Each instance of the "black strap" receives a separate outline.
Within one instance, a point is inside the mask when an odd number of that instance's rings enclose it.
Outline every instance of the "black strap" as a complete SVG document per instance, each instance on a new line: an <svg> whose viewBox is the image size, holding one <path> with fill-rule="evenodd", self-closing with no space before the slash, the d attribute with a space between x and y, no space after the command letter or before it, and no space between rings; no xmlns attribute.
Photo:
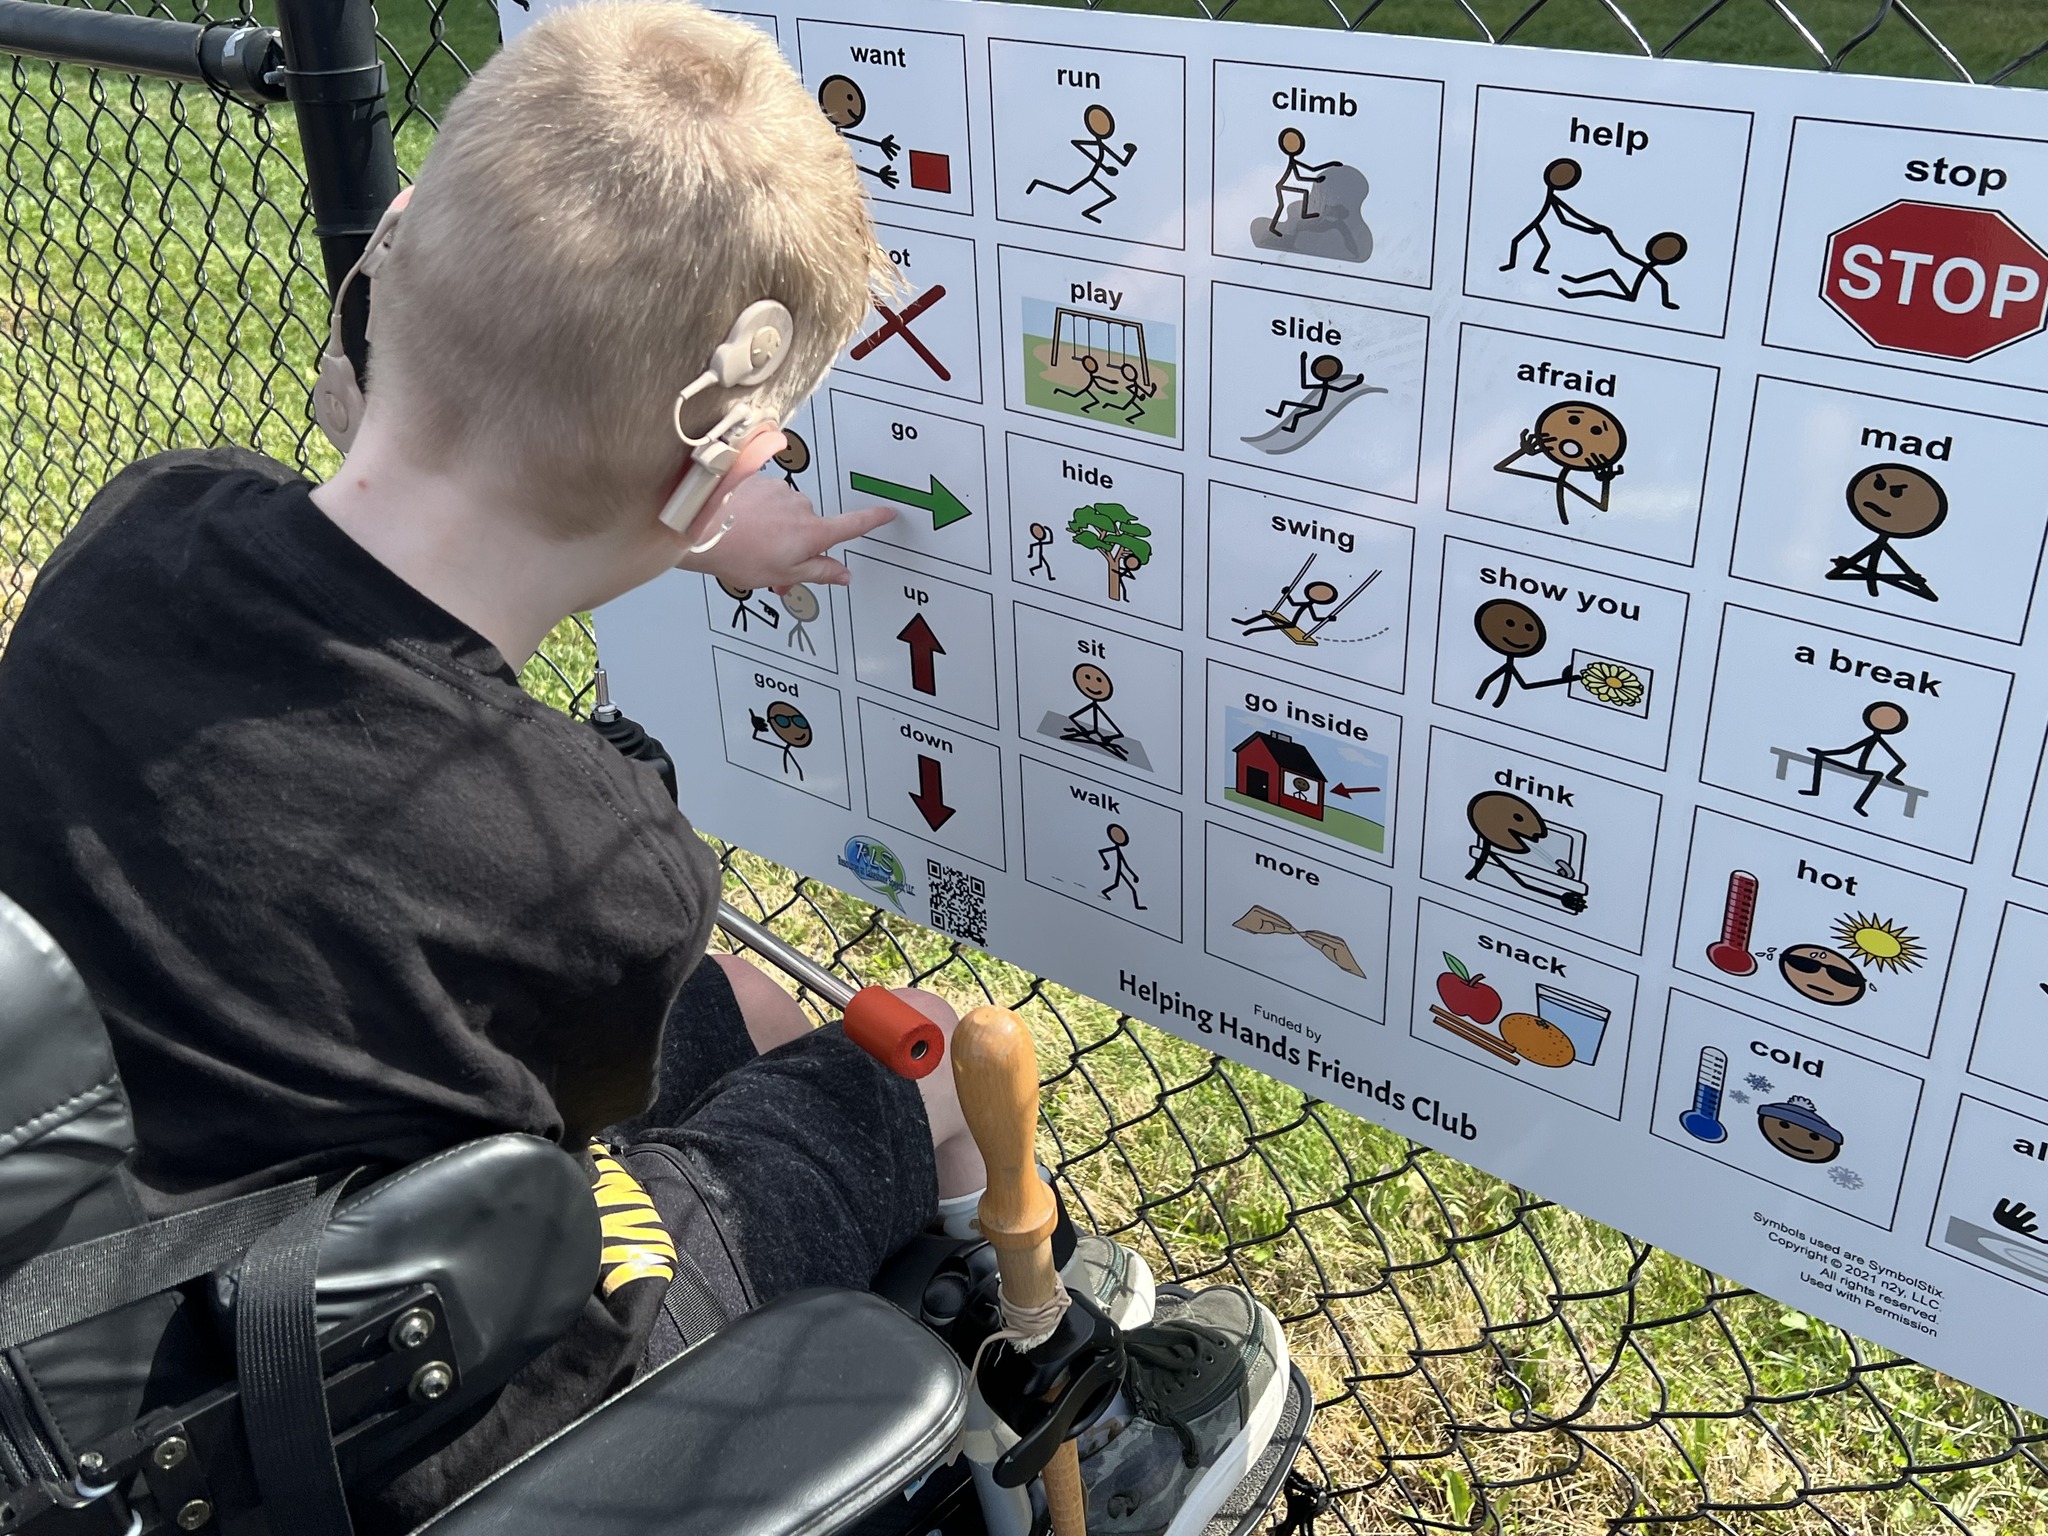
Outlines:
<svg viewBox="0 0 2048 1536"><path fill-rule="evenodd" d="M733 1319L733 1314L715 1293L693 1258L678 1246L672 1280L664 1296L663 1310L679 1332L684 1350L696 1347Z"/></svg>
<svg viewBox="0 0 2048 1536"><path fill-rule="evenodd" d="M298 1536L353 1536L333 1446L316 1330L315 1289L321 1238L335 1204L347 1183L346 1179L295 1212L250 1246L239 1271L235 1304L237 1372L241 1388L243 1424L260 1493L276 1524Z"/></svg>
<svg viewBox="0 0 2048 1536"><path fill-rule="evenodd" d="M0 1280L0 1350L38 1339L174 1287L236 1261L258 1237L314 1200L316 1184L310 1179L233 1198L31 1257Z"/></svg>

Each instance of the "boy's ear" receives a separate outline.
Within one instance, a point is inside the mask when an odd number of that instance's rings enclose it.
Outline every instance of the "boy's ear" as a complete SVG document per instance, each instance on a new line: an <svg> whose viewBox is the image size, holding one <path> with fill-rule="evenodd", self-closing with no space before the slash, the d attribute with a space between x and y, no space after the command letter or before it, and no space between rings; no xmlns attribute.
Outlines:
<svg viewBox="0 0 2048 1536"><path fill-rule="evenodd" d="M731 515L726 509L733 493L788 445L788 438L772 418L762 421L739 443L722 475L699 460L702 450L691 455L657 518L679 533L691 554L702 554L715 547L731 527ZM701 497L701 505L692 511L691 502Z"/></svg>

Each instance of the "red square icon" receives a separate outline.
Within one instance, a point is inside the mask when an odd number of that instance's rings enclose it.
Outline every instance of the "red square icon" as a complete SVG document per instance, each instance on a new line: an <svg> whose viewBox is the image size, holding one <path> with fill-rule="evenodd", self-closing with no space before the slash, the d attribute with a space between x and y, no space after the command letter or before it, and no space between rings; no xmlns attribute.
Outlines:
<svg viewBox="0 0 2048 1536"><path fill-rule="evenodd" d="M913 149L909 151L909 178L912 187L917 190L948 195L951 191L950 160L947 154Z"/></svg>

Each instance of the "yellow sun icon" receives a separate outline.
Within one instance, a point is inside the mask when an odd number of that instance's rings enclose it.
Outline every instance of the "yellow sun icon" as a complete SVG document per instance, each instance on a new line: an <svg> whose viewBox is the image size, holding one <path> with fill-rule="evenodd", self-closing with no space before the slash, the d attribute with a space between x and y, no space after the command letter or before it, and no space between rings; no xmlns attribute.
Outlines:
<svg viewBox="0 0 2048 1536"><path fill-rule="evenodd" d="M1899 924L1874 915L1852 914L1839 919L1833 930L1835 941L1878 970L1906 971L1916 968L1924 961L1924 944Z"/></svg>
<svg viewBox="0 0 2048 1536"><path fill-rule="evenodd" d="M1613 661L1597 661L1585 666L1578 678L1579 686L1596 701L1616 707L1631 708L1643 700L1644 688L1641 679L1632 669Z"/></svg>

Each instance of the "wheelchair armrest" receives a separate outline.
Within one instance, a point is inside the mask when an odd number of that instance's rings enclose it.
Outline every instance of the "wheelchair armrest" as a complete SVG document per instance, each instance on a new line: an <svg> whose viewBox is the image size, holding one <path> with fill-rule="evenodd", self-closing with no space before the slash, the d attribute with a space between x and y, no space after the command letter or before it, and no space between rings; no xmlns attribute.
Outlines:
<svg viewBox="0 0 2048 1536"><path fill-rule="evenodd" d="M862 1518L941 1460L964 1420L967 1382L958 1360L933 1334L873 1294L838 1290L795 1292L737 1320L689 1353L642 1379L422 1528L420 1536L546 1536L569 1530L584 1536L645 1536L716 1530L722 1536L821 1536Z"/></svg>

